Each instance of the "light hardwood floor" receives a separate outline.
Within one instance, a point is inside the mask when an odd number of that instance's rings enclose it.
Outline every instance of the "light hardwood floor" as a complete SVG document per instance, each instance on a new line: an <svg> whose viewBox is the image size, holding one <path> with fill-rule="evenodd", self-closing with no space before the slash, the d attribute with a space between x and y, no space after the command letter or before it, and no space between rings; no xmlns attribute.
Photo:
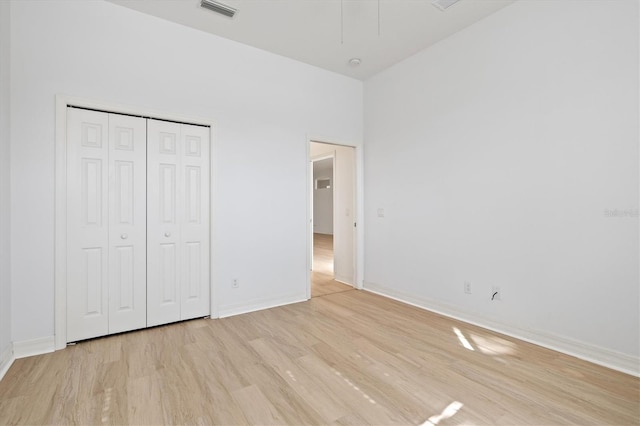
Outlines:
<svg viewBox="0 0 640 426"><path fill-rule="evenodd" d="M313 268L311 276L311 297L317 297L344 291L352 290L353 287L339 282L333 279L334 271L333 235L321 234L315 233L314 237Z"/></svg>
<svg viewBox="0 0 640 426"><path fill-rule="evenodd" d="M639 423L639 379L366 292L351 290L295 304L219 320L196 320L93 340L50 354L17 360L0 383L0 424L384 424L423 425L446 424L484 425L489 424L594 424L627 425Z"/></svg>

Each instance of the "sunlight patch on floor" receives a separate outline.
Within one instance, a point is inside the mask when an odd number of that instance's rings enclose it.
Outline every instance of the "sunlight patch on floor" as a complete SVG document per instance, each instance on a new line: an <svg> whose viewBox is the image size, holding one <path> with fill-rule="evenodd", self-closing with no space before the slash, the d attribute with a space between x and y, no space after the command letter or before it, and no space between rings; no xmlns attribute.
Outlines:
<svg viewBox="0 0 640 426"><path fill-rule="evenodd" d="M512 342L495 337L486 337L474 334L469 336L477 348L483 353L489 355L512 355L516 353L516 345Z"/></svg>
<svg viewBox="0 0 640 426"><path fill-rule="evenodd" d="M428 420L423 423L422 426L432 426L437 425L441 421L453 417L463 406L462 402L455 401L450 404L438 415L431 416Z"/></svg>
<svg viewBox="0 0 640 426"><path fill-rule="evenodd" d="M453 327L453 330L463 347L464 347L469 350L474 351L474 349L470 343L460 330L456 327Z"/></svg>

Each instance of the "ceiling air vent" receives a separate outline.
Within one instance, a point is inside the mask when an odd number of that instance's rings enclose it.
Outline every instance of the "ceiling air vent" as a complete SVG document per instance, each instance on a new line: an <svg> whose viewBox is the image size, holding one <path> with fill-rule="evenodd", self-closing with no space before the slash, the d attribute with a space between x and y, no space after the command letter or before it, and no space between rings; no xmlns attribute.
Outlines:
<svg viewBox="0 0 640 426"><path fill-rule="evenodd" d="M446 10L448 8L459 1L461 0L432 0L432 5L436 7L442 11Z"/></svg>
<svg viewBox="0 0 640 426"><path fill-rule="evenodd" d="M201 7L205 8L228 17L233 18L237 11L238 10L234 8L217 1L213 0L201 0Z"/></svg>

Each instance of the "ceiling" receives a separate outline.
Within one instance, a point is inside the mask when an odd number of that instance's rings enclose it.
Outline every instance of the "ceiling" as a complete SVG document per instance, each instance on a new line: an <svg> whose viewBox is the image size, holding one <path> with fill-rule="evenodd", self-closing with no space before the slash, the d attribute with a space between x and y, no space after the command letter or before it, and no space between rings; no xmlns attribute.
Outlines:
<svg viewBox="0 0 640 426"><path fill-rule="evenodd" d="M418 52L510 4L515 0L462 0L443 11L433 6L429 0L220 0L226 4L239 10L232 19L200 7L200 0L108 0L115 3L151 15L204 31L361 80L365 80L388 67ZM348 61L352 58L360 58L360 66L351 66Z"/></svg>

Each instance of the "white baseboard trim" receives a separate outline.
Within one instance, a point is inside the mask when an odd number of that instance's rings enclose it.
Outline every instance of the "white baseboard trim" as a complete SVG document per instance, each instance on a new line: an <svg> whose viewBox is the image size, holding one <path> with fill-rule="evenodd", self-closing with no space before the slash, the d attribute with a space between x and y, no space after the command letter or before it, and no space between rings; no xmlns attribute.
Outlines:
<svg viewBox="0 0 640 426"><path fill-rule="evenodd" d="M530 330L505 324L488 318L463 311L455 307L405 293L375 283L364 282L364 290L420 308L509 336L540 346L575 357L640 378L640 358L621 353L561 336L538 330Z"/></svg>
<svg viewBox="0 0 640 426"><path fill-rule="evenodd" d="M0 353L0 381L3 378L13 363L15 359L13 349L13 344L9 343L5 349Z"/></svg>
<svg viewBox="0 0 640 426"><path fill-rule="evenodd" d="M13 342L13 347L14 357L18 359L53 352L55 351L55 340L54 336L49 336L47 337Z"/></svg>
<svg viewBox="0 0 640 426"><path fill-rule="evenodd" d="M223 318L246 313L277 307L290 304L302 302L308 300L304 295L297 295L293 296L283 297L272 299L259 299L240 304L234 305L221 306L219 309L219 318Z"/></svg>
<svg viewBox="0 0 640 426"><path fill-rule="evenodd" d="M347 277L335 276L334 275L334 280L339 282L353 287L352 278Z"/></svg>

